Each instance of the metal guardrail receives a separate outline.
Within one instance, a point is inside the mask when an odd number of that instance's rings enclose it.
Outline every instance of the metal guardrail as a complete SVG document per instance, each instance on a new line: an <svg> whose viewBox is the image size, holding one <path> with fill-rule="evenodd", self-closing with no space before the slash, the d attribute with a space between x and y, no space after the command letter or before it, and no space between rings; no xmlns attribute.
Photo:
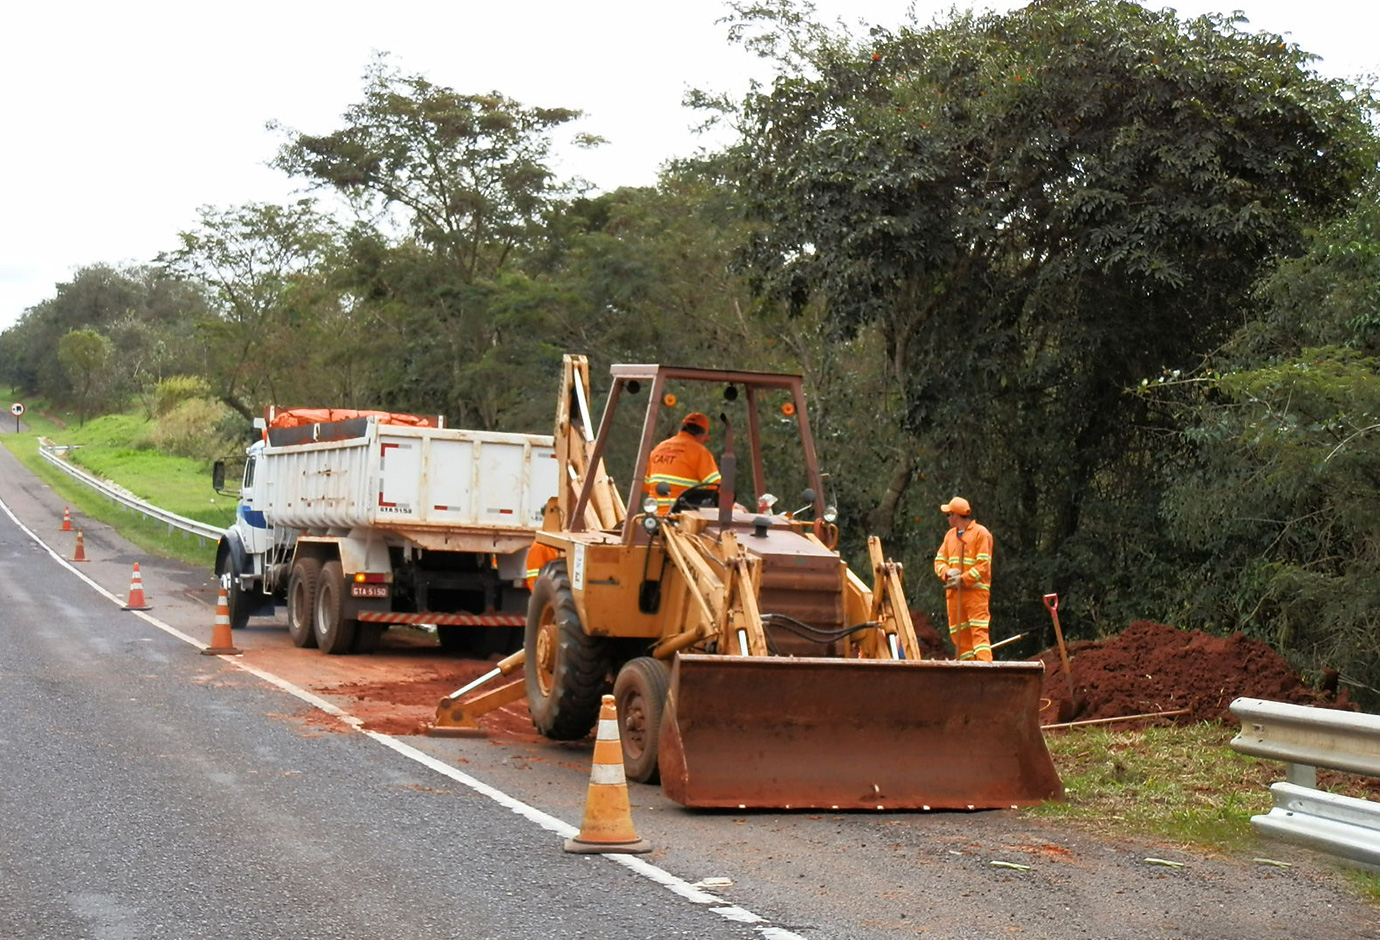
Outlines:
<svg viewBox="0 0 1380 940"><path fill-rule="evenodd" d="M218 527L181 516L153 505L138 498L119 487L91 475L74 466L61 456L66 447L40 443L39 451L42 458L65 473L114 502L124 506L128 509L164 523L169 531L178 530L198 538L198 544L204 544L206 540L219 541L225 530Z"/></svg>
<svg viewBox="0 0 1380 940"><path fill-rule="evenodd" d="M1319 767L1380 778L1380 716L1338 711L1241 697L1232 703L1229 710L1242 722L1242 729L1230 744L1239 753L1286 762L1286 781L1270 785L1274 805L1269 814L1252 816L1252 825L1260 834L1301 845L1367 865L1380 866L1380 804L1316 789L1316 772Z"/></svg>

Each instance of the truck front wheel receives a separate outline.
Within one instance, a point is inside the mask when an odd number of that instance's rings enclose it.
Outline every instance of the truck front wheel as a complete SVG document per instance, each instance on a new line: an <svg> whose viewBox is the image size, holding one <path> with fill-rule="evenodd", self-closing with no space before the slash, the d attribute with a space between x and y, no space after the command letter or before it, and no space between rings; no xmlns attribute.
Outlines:
<svg viewBox="0 0 1380 940"><path fill-rule="evenodd" d="M316 644L324 652L330 654L341 654L350 652L353 646L355 625L354 620L345 620L343 616L343 599L344 583L341 562L331 560L322 566L317 586L313 620Z"/></svg>
<svg viewBox="0 0 1380 940"><path fill-rule="evenodd" d="M241 589L230 551L222 551L217 554L216 572L220 586L226 593L229 619L232 630L242 630L247 626L250 614L255 605L256 600L252 593Z"/></svg>
<svg viewBox="0 0 1380 940"><path fill-rule="evenodd" d="M610 656L606 639L586 634L581 624L570 587L564 559L555 559L543 568L533 587L524 638L526 691L533 724L542 735L555 740L574 740L585 736L597 720L603 694L608 691Z"/></svg>
<svg viewBox="0 0 1380 940"><path fill-rule="evenodd" d="M317 588L321 571L321 562L315 558L303 557L295 562L290 576L287 601L288 615L288 632L294 644L298 647L309 648L318 645L314 629L314 613Z"/></svg>

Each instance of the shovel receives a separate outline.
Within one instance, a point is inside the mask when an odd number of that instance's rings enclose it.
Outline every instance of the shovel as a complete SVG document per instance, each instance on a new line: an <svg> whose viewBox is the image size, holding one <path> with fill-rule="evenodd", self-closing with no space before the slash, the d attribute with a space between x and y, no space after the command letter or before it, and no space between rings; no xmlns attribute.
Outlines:
<svg viewBox="0 0 1380 940"><path fill-rule="evenodd" d="M1043 595L1043 602L1051 613L1055 635L1068 688L1068 699L1060 699L1057 720L1061 723L1070 721L1081 709L1076 701L1069 660L1058 616L1058 595L1053 593Z"/></svg>

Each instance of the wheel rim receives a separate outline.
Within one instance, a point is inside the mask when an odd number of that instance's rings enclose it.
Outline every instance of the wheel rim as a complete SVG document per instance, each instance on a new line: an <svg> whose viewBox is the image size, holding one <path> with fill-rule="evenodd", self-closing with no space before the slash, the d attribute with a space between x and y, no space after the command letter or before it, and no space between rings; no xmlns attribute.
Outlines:
<svg viewBox="0 0 1380 940"><path fill-rule="evenodd" d="M327 623L328 603L326 599L330 588L323 585L319 587L312 617L313 628L319 641L327 639Z"/></svg>
<svg viewBox="0 0 1380 940"><path fill-rule="evenodd" d="M635 690L630 692L618 705L618 712L622 720L622 745L629 757L635 760L645 754L647 747L648 725L646 702L644 695Z"/></svg>
<svg viewBox="0 0 1380 940"><path fill-rule="evenodd" d="M289 625L300 634L311 634L314 628L312 605L313 598L305 581L299 579L294 586L289 602Z"/></svg>
<svg viewBox="0 0 1380 940"><path fill-rule="evenodd" d="M556 635L556 628L552 607L543 610L537 632L536 653L537 677L542 696L549 696L554 686Z"/></svg>

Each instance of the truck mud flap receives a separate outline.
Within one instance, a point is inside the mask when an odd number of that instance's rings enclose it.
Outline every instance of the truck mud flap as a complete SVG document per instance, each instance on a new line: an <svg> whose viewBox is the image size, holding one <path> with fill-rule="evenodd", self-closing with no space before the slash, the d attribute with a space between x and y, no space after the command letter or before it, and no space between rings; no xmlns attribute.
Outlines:
<svg viewBox="0 0 1380 940"><path fill-rule="evenodd" d="M889 661L829 658L753 657L684 654L677 656L660 734L659 771L666 796L688 807L871 810L954 810L1008 808L1062 798L1063 788L1043 740L1037 717L1044 670L1038 662L963 663L947 661Z"/></svg>

